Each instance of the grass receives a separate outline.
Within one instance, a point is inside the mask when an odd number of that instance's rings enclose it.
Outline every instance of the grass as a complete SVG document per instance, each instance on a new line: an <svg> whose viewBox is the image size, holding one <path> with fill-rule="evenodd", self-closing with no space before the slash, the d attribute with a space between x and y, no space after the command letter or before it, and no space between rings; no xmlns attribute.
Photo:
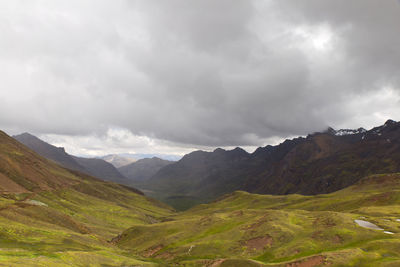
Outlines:
<svg viewBox="0 0 400 267"><path fill-rule="evenodd" d="M113 185L109 187L105 184L92 182L91 186L102 188L104 192L110 191L110 195L120 193L121 199L112 198L106 199L88 195L70 188L44 192L35 194L32 199L46 204L48 206L41 206L26 204L21 205L17 195L14 200L4 197L0 199L1 206L8 207L0 210L0 265L25 266L29 265L40 266L106 266L137 265L142 266L154 264L150 261L142 261L140 256L129 254L108 242L123 230L133 225L139 224L143 225L151 223L171 214L171 210L145 197Z"/></svg>
<svg viewBox="0 0 400 267"><path fill-rule="evenodd" d="M396 266L400 261L400 222L395 221L400 218L400 175L370 176L351 187L328 195L308 196L294 195L280 196L260 195L243 192L235 192L213 203L200 205L184 212L175 212L167 206L115 184L98 181L84 180L79 184L53 190L34 193L3 194L0 200L0 265L27 266L165 266L203 266L215 264L222 266L273 266L302 261L321 261L336 266L369 266ZM382 232L359 227L353 220L362 218L396 234L389 235ZM46 205L33 205L40 202ZM30 202L25 199L36 200Z"/></svg>
<svg viewBox="0 0 400 267"><path fill-rule="evenodd" d="M199 205L183 212L176 212L168 206L145 196L132 189L112 183L102 181L64 169L38 156L0 133L0 177L1 181L0 208L0 266L280 266L288 264L304 264L310 266L329 264L333 266L400 266L400 206L400 174L390 174L369 176L350 187L334 193L314 196L291 195L279 196L250 194L245 192L234 192L212 203ZM355 219L367 220L394 234L390 235L380 231L363 228L354 223ZM178 196L169 200L184 208L198 200Z"/></svg>
<svg viewBox="0 0 400 267"><path fill-rule="evenodd" d="M314 196L289 195L283 196L255 195L243 192L235 192L214 203L201 205L169 217L169 221L148 225L134 226L124 232L118 243L119 247L133 252L138 255L161 259L172 264L183 264L193 266L217 263L218 259L224 259L220 266L251 266L256 264L270 266L300 261L320 261L337 266L368 266L372 263L377 266L395 266L400 260L400 222L395 221L400 213L400 175L394 174L368 177L351 187L331 194ZM370 221L395 234L391 235L379 231L362 228L355 224L353 220L361 218Z"/></svg>

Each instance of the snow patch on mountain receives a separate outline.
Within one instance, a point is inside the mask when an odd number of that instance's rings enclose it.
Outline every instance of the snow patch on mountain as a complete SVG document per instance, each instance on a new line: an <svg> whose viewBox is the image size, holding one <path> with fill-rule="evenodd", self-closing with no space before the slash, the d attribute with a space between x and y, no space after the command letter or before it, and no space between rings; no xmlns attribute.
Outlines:
<svg viewBox="0 0 400 267"><path fill-rule="evenodd" d="M341 129L337 131L335 131L335 135L338 136L352 135L357 134L364 133L367 131L363 128L358 128L360 129Z"/></svg>

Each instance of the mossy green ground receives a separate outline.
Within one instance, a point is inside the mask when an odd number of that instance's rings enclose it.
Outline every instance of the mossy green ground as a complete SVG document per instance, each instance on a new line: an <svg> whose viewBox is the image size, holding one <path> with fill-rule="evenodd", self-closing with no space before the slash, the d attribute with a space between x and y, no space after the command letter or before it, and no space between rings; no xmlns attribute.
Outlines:
<svg viewBox="0 0 400 267"><path fill-rule="evenodd" d="M139 194L136 190L67 170L39 156L0 131L0 266L241 266L313 266L327 264L334 266L400 266L400 174L377 175L368 177L350 187L332 194L312 196L291 195L281 196L259 195L242 192L235 192L213 203L197 206L184 212L176 212L164 204ZM394 234L387 234L382 231L363 228L354 223L354 219L362 219L373 223ZM178 202L183 199L175 198Z"/></svg>
<svg viewBox="0 0 400 267"><path fill-rule="evenodd" d="M140 256L129 253L117 247L109 241L125 229L134 225L144 225L156 222L168 215L172 215L172 210L166 206L115 184L90 181L82 183L74 188L68 188L32 194L14 194L3 195L0 199L0 266L124 266L138 265L142 266L153 265L152 261L142 260ZM26 201L27 197L36 201Z"/></svg>
<svg viewBox="0 0 400 267"><path fill-rule="evenodd" d="M400 174L371 176L348 188L331 194L312 196L290 195L282 196L259 195L242 192L235 192L213 203L197 206L184 212L176 212L165 205L139 194L134 190L123 186L99 180L66 170L38 156L17 143L4 137L9 143L8 147L0 142L0 174L2 194L0 194L0 266L278 266L302 263L311 266L330 264L334 266L400 266L400 213ZM381 231L362 228L355 223L354 219L363 219L395 234L387 234Z"/></svg>
<svg viewBox="0 0 400 267"><path fill-rule="evenodd" d="M283 196L257 195L244 192L235 192L213 203L197 206L184 212L174 212L169 207L116 184L92 180L84 180L73 186L35 193L3 194L0 198L0 266L279 266L302 262L311 266L325 264L333 266L400 266L400 217L400 174L367 177L352 187L331 194L312 196L291 195ZM355 223L354 219L363 219L395 234L387 234L381 231L362 228Z"/></svg>
<svg viewBox="0 0 400 267"><path fill-rule="evenodd" d="M187 211L164 218L165 222L147 225L137 225L125 231L118 241L118 246L135 254L165 262L185 266L206 266L214 264L224 266L268 266L283 265L301 261L311 265L330 264L334 266L400 266L400 220L400 181L400 174L369 176L352 187L330 194L314 196L289 195L283 196L256 195L243 192L235 192L216 202L197 206ZM354 219L361 219L374 223L393 234L387 234L382 231L366 229L357 225Z"/></svg>

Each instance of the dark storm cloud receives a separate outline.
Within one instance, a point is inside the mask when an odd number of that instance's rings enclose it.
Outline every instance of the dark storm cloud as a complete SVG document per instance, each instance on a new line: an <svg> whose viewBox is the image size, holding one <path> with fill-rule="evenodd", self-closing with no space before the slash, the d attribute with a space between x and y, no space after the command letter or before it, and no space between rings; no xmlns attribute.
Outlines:
<svg viewBox="0 0 400 267"><path fill-rule="evenodd" d="M299 135L325 128L329 125L350 127L369 126L380 123L389 116L399 120L400 56L400 6L398 1L358 0L318 1L285 1L212 0L198 1L177 0L167 1L16 1L0 3L0 72L3 88L0 92L0 127L14 131L25 130L46 134L75 135L105 135L110 128L128 129L136 135L178 143L209 146L250 145L261 145L267 138Z"/></svg>

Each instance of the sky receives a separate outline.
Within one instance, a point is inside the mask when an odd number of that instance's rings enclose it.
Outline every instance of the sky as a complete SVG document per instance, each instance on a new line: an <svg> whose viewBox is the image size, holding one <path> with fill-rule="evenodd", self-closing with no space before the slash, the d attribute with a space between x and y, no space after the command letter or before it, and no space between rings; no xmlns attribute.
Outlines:
<svg viewBox="0 0 400 267"><path fill-rule="evenodd" d="M382 124L388 119L400 120L400 2L396 0L262 0L112 0L0 0L0 128L10 134L30 132L55 145L65 147L68 152L79 155L100 155L125 152L142 153L184 154L196 149L210 150L216 147L243 147L250 151L259 146L278 143L287 138L303 135L325 129L329 126L336 128L370 128Z"/></svg>

